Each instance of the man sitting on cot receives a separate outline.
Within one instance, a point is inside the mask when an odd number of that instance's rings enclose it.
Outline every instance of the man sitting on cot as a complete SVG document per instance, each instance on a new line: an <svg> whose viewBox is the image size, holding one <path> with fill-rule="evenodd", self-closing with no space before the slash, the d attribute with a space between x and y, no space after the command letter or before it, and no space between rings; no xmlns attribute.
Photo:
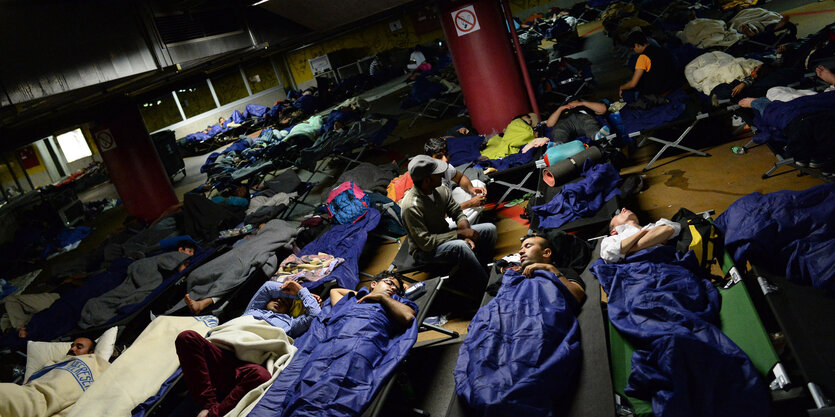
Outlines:
<svg viewBox="0 0 835 417"><path fill-rule="evenodd" d="M270 379L270 373L262 364L248 363L237 358L233 351L220 348L195 331L188 330L179 334L175 342L177 353L191 398L201 410L197 417L208 417L222 416L234 408L244 395ZM288 281L282 284L274 281L268 281L256 292L243 315L248 315L282 329L291 337L296 338L306 332L312 320L321 313L321 300L295 281ZM303 315L294 318L290 315L294 298L300 298L306 310Z"/></svg>
<svg viewBox="0 0 835 417"><path fill-rule="evenodd" d="M639 223L635 213L623 207L612 219L609 225L610 235L603 239L601 245L600 256L606 263L618 263L628 255L649 248L660 245L679 235L681 228L681 224L662 218L655 222L642 227Z"/></svg>
<svg viewBox="0 0 835 417"><path fill-rule="evenodd" d="M664 96L673 90L681 86L683 79L683 72L677 69L673 57L670 52L663 48L650 44L646 36L639 30L629 35L626 42L638 56L631 79L619 87L619 95L629 103L631 108L644 109L657 105L666 104L667 100Z"/></svg>
<svg viewBox="0 0 835 417"><path fill-rule="evenodd" d="M445 138L430 138L424 145L425 154L430 155L434 159L446 162L447 168L443 175L443 184L452 190L452 195L454 200L459 203L462 210L483 206L487 195L487 191L482 181L478 181L478 185L476 185L465 175L449 163L449 156L447 144ZM452 183L455 183L458 187L453 188Z"/></svg>
<svg viewBox="0 0 835 417"><path fill-rule="evenodd" d="M417 260L423 262L436 262L460 265L470 279L474 292L482 291L487 282L488 276L483 265L491 260L496 239L496 226L488 223L484 224L470 225L459 204L455 202L449 189L442 186L442 179L448 164L425 155L418 155L408 164L408 171L414 183L414 187L407 192L401 203L401 211L409 239L409 253ZM447 215L457 223L457 230L450 231L446 219Z"/></svg>
<svg viewBox="0 0 835 417"><path fill-rule="evenodd" d="M44 417L61 414L75 403L84 392L109 365L106 359L94 355L96 342L86 337L79 337L73 341L65 357L34 372L22 386L12 383L0 383L0 414L4 417Z"/></svg>

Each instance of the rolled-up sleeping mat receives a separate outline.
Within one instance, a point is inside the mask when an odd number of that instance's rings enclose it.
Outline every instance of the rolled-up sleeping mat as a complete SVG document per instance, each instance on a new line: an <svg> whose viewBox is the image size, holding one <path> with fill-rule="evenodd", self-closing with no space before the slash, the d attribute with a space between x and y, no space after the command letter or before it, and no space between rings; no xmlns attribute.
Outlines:
<svg viewBox="0 0 835 417"><path fill-rule="evenodd" d="M553 187L556 185L558 179L563 179L573 174L579 174L586 160L598 161L602 159L602 151L597 147L593 146L568 158L543 169L543 180L548 186Z"/></svg>

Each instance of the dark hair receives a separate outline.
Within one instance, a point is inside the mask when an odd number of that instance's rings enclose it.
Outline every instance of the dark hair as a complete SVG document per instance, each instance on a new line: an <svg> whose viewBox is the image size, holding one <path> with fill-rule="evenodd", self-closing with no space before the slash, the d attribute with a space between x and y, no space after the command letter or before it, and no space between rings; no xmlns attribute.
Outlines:
<svg viewBox="0 0 835 417"><path fill-rule="evenodd" d="M424 152L426 155L433 156L437 154L448 154L448 149L446 141L444 138L433 137L428 139L424 146Z"/></svg>
<svg viewBox="0 0 835 417"><path fill-rule="evenodd" d="M552 244L550 240L546 237L542 235L534 233L531 233L527 234L521 238L521 242L523 242L528 239L531 238L539 238L543 240L545 242L541 245L543 250L546 249L551 249L551 250L553 254L554 249Z"/></svg>
<svg viewBox="0 0 835 417"><path fill-rule="evenodd" d="M626 40L626 44L628 47L632 47L637 44L640 45L644 45L648 44L648 40L645 34L639 30L629 34Z"/></svg>
<svg viewBox="0 0 835 417"><path fill-rule="evenodd" d="M404 279L403 275L396 271L392 271L384 270L378 274L374 277L374 281L379 282L387 278L391 278L397 281L399 288L397 292L398 295L403 295L405 288L404 283Z"/></svg>
<svg viewBox="0 0 835 417"><path fill-rule="evenodd" d="M92 353L94 352L97 345L97 343L94 339L90 338L88 338L91 342L91 344L89 348L88 353Z"/></svg>
<svg viewBox="0 0 835 417"><path fill-rule="evenodd" d="M196 244L192 241L188 240L184 240L178 243L178 249L189 249L196 250Z"/></svg>

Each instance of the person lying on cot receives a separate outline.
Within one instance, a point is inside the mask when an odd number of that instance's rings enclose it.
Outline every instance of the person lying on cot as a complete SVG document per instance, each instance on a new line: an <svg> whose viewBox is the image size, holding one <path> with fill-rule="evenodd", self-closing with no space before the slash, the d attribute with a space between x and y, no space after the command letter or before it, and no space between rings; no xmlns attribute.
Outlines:
<svg viewBox="0 0 835 417"><path fill-rule="evenodd" d="M799 97L817 94L812 90L798 90L788 87L775 87L768 90L766 97L755 98L749 97L744 98L739 101L740 107L756 109L755 110L762 115L765 108L773 101L781 101L786 102ZM815 72L817 77L829 85L825 92L835 90L835 72L831 69L827 68L822 65L817 65Z"/></svg>
<svg viewBox="0 0 835 417"><path fill-rule="evenodd" d="M605 115L608 109L606 104L601 102L596 102L575 100L558 107L546 120L546 125L550 132L547 136L555 143L565 143L582 136L596 140L609 134L608 128L604 131L600 130L604 128L594 115Z"/></svg>
<svg viewBox="0 0 835 417"><path fill-rule="evenodd" d="M106 359L94 355L96 342L86 337L79 337L73 341L65 356L55 361L50 361L41 369L33 373L23 385L12 383L0 383L0 414L4 417L45 417L55 415L62 415L69 409L96 379L109 365Z"/></svg>
<svg viewBox="0 0 835 417"><path fill-rule="evenodd" d="M408 171L414 183L414 187L405 194L401 204L401 211L409 241L409 254L420 262L458 264L467 272L464 276L470 278L473 291L481 292L489 279L483 265L492 260L492 256L497 234L495 225L487 223L471 226L458 203L453 200L451 191L446 187L441 186L443 176L447 169L447 163L424 155L418 155L409 162ZM446 219L447 215L457 223L457 230L450 231Z"/></svg>
<svg viewBox="0 0 835 417"><path fill-rule="evenodd" d="M663 96L682 85L683 73L676 68L672 54L663 48L650 44L645 34L637 30L628 36L626 43L638 56L631 79L619 87L619 95L627 101L634 108L642 109L661 104L666 104L667 100ZM633 94L624 93L629 92Z"/></svg>
<svg viewBox="0 0 835 417"><path fill-rule="evenodd" d="M393 298L395 295L402 297L405 290L405 286L400 275L389 271L383 271L375 277L374 281L370 282L370 289L367 294L360 293L342 288L334 288L329 292L331 306L335 306L345 295L352 294L358 297L357 303L372 303L381 305L390 318L404 327L410 326L415 317L415 312L413 308Z"/></svg>
<svg viewBox="0 0 835 417"><path fill-rule="evenodd" d="M555 275L568 289L575 298L581 303L585 297L585 286L582 280L577 277L567 278L552 262L553 248L549 240L542 236L532 235L527 235L522 240L519 252L521 264L519 271L527 277L531 277L534 271L540 270L547 271Z"/></svg>
<svg viewBox="0 0 835 417"><path fill-rule="evenodd" d="M425 154L430 155L434 159L446 162L447 168L443 175L443 185L449 187L453 192L453 197L460 205L461 209L465 209L483 206L487 195L487 191L482 182L479 186L475 186L471 180L449 163L449 156L447 144L445 138L430 138L424 145ZM459 188L453 188L452 183L458 184Z"/></svg>
<svg viewBox="0 0 835 417"><path fill-rule="evenodd" d="M624 259L628 255L649 248L660 245L679 235L681 228L680 224L663 218L642 227L638 221L637 215L626 207L616 213L609 224L610 235L603 239L601 245L600 256L606 263L616 263Z"/></svg>
<svg viewBox="0 0 835 417"><path fill-rule="evenodd" d="M195 331L185 330L178 335L175 342L176 349L188 390L192 399L201 410L197 417L211 417L222 416L234 408L245 394L269 380L271 376L267 369L261 364L249 363L241 360L230 350L222 349ZM295 281L288 281L282 284L274 281L268 281L256 292L243 315L249 315L282 329L291 337L296 338L306 332L312 320L321 313L321 300ZM303 316L294 318L290 315L295 297L301 298L306 311Z"/></svg>

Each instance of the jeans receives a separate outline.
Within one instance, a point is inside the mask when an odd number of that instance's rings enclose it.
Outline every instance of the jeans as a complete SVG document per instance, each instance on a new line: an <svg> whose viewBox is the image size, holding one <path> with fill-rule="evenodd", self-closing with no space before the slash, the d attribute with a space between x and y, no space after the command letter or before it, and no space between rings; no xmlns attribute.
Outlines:
<svg viewBox="0 0 835 417"><path fill-rule="evenodd" d="M433 252L425 254L422 260L447 264L456 264L460 266L461 274L474 289L483 290L487 283L488 276L484 266L492 260L497 234L495 224L485 223L470 226L480 234L475 242L475 251L473 251L463 239L458 239L444 243L435 248Z"/></svg>

